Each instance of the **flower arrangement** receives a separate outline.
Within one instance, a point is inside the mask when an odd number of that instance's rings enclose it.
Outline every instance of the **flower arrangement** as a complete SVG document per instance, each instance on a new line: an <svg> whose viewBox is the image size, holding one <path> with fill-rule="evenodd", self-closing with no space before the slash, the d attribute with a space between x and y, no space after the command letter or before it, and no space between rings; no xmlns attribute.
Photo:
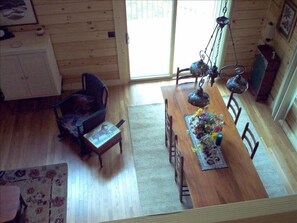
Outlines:
<svg viewBox="0 0 297 223"><path fill-rule="evenodd" d="M191 130L192 132L202 144L207 145L212 145L214 142L217 136L217 134L221 132L223 128L224 123L223 120L223 115L221 114L217 114L213 112L209 112L207 109L203 109L199 108L192 117L190 121Z"/></svg>

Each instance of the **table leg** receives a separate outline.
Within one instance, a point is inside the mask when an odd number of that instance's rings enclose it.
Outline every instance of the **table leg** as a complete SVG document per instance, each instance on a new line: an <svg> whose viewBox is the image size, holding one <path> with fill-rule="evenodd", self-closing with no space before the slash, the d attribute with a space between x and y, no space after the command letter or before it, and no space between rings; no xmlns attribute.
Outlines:
<svg viewBox="0 0 297 223"><path fill-rule="evenodd" d="M98 154L99 164L100 162L100 168L104 167L103 166L102 163L102 159L100 154Z"/></svg>
<svg viewBox="0 0 297 223"><path fill-rule="evenodd" d="M122 140L119 141L120 148L120 152L122 155Z"/></svg>

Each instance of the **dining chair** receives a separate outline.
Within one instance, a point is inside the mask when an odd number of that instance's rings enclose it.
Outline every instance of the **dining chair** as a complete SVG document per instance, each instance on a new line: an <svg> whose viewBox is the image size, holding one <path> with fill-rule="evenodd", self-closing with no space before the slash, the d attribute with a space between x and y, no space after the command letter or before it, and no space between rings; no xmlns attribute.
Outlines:
<svg viewBox="0 0 297 223"><path fill-rule="evenodd" d="M190 196L189 190L187 185L186 178L184 172L184 158L180 151L179 147L178 146L178 137L179 136L175 135L176 148L175 153L176 151L175 158L175 182L177 183L179 191L179 198L181 203L183 203L183 202L182 198L185 196Z"/></svg>
<svg viewBox="0 0 297 223"><path fill-rule="evenodd" d="M24 222L25 212L28 206L25 202L21 194L20 187L15 185L4 185L0 186L0 222Z"/></svg>
<svg viewBox="0 0 297 223"><path fill-rule="evenodd" d="M179 80L189 78L195 78L195 83L197 83L197 81L198 77L191 74L192 73L187 72L187 75L186 73L182 74L183 72L190 71L190 69L189 68L181 69L179 67L177 68L176 79L176 84L177 86L179 84Z"/></svg>
<svg viewBox="0 0 297 223"><path fill-rule="evenodd" d="M241 139L242 137L243 142L246 141L245 145L250 155L250 157L252 160L257 150L259 145L259 141L257 141L253 133L249 127L249 122L246 123Z"/></svg>
<svg viewBox="0 0 297 223"><path fill-rule="evenodd" d="M242 109L239 105L239 104L235 97L234 98L234 93L232 92L229 98L227 105L227 107L229 111L234 117L233 117L235 125L236 125L240 116Z"/></svg>
<svg viewBox="0 0 297 223"><path fill-rule="evenodd" d="M175 136L173 129L173 120L171 115L169 114L168 109L168 99L165 99L165 146L167 147L169 154L169 162L171 163L173 158L175 157L175 141L174 134Z"/></svg>

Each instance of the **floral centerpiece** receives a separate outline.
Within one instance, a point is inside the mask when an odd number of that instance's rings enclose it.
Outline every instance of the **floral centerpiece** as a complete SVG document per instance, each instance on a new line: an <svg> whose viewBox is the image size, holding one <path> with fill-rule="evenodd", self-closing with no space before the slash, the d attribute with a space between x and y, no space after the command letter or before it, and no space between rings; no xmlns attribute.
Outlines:
<svg viewBox="0 0 297 223"><path fill-rule="evenodd" d="M217 114L213 112L209 112L207 109L203 109L199 108L195 113L190 120L190 124L192 133L195 135L200 142L199 147L206 147L210 146L214 144L218 133L222 132L223 126L224 124L223 119L223 115L221 114ZM198 148L194 148L194 150L196 149L200 149Z"/></svg>
<svg viewBox="0 0 297 223"><path fill-rule="evenodd" d="M222 114L218 114L209 111L206 107L205 109L199 109L193 114L185 115L185 120L190 137L193 144L192 150L196 153L198 159L202 170L208 170L220 168L224 168L228 167L220 147L215 143L217 139L222 140L222 135L220 134L222 131L224 123Z"/></svg>

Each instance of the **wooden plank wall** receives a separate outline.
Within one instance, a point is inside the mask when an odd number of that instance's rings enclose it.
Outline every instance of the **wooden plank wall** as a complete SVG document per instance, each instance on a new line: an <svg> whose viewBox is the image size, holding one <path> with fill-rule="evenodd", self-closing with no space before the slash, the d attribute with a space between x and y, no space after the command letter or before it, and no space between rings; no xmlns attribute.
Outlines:
<svg viewBox="0 0 297 223"><path fill-rule="evenodd" d="M95 73L104 81L119 79L116 43L115 38L108 38L108 32L115 32L112 0L33 0L34 6L39 23L45 27L46 32L50 34L60 72L63 78L63 84L64 88L76 88L81 86L81 73L88 72ZM37 27L31 26L24 26L20 27L12 27L16 31L27 30L31 28L34 29Z"/></svg>
<svg viewBox="0 0 297 223"><path fill-rule="evenodd" d="M252 65L254 61L254 57L257 49L257 45L264 44L263 32L267 23L270 21L277 25L280 16L284 0L263 0L259 1L255 0L237 0L233 2L231 13L231 26L239 64L245 65L247 69L247 73L251 71ZM297 41L297 31L295 26L293 34L290 41L289 41L280 34L276 28L274 40L271 43L282 60L282 64L279 71L271 93L272 99L275 98L281 83L286 67L296 45ZM229 35L228 39L228 43L226 47L226 52L223 64L230 64L234 62L233 49ZM297 0L292 1L297 5Z"/></svg>
<svg viewBox="0 0 297 223"><path fill-rule="evenodd" d="M275 82L271 92L271 97L273 101L276 96L286 73L285 72L292 56L294 52L295 47L297 47L297 30L296 23L292 35L289 40L282 35L277 29L276 31L274 40L272 41L272 45L282 60L280 68L277 74ZM267 19L275 24L277 24L282 11L283 5L285 1L283 0L272 0L267 14ZM286 121L293 135L297 138L297 105L296 100L292 107L287 116ZM297 7L297 0L292 0L292 1Z"/></svg>
<svg viewBox="0 0 297 223"><path fill-rule="evenodd" d="M114 22L112 0L44 0L33 0L34 7L40 24L45 26L46 32L50 33L52 40L60 72L63 78L64 85L79 85L81 73L86 72L92 72L97 73L100 78L106 81L120 79L118 67L116 43L115 38L108 38L108 31L115 31ZM233 34L238 56L239 62L247 67L247 71L250 71L253 62L257 44L261 38L261 32L266 21L266 14L272 0L263 0L259 1L255 0L235 0L233 4L231 17ZM229 39L224 64L229 64L234 62L233 50ZM14 27L13 29L18 31L30 28L30 26L22 27Z"/></svg>
<svg viewBox="0 0 297 223"><path fill-rule="evenodd" d="M100 78L106 81L120 79L117 60L117 51L115 38L108 38L107 31L115 31L113 13L112 0L44 0L33 0L34 7L40 24L45 26L46 32L50 33L52 40L60 72L63 77L64 89L66 85L79 85L81 73L86 72L92 72L97 73ZM248 71L251 69L256 48L259 41L261 31L263 28L266 14L271 0L252 1L250 0L238 0L233 2L232 17L232 29L237 51L238 58L240 63L246 66ZM229 39L226 56L225 64L229 64L235 61ZM22 27L14 27L13 29L17 31L25 30L31 28L30 26Z"/></svg>
<svg viewBox="0 0 297 223"><path fill-rule="evenodd" d="M272 103L276 96L280 87L285 74L286 69L292 56L294 49L297 45L297 29L295 25L291 40L286 39L277 29L278 22L285 0L264 0L260 1L254 0L237 0L233 2L231 14L231 25L239 63L247 67L247 76L251 70L258 44L264 44L262 35L266 25L270 21L276 25L275 36L271 44L281 59L281 65L272 89L268 103ZM296 102L292 108L286 120L294 135L297 137L296 125L297 126ZM231 64L234 60L232 45L229 37L228 43L226 49L225 59L223 64ZM297 0L293 0L294 4L297 5Z"/></svg>
<svg viewBox="0 0 297 223"><path fill-rule="evenodd" d="M117 56L116 39L108 37L108 32L115 32L112 0L33 0L33 2L39 23L45 27L47 33L51 35L55 53L60 72L63 78L63 89L74 89L79 87L81 82L80 77L83 72L89 72L96 73L104 82L120 80ZM233 2L231 14L231 25L239 63L245 65L248 73L251 69L258 44L263 44L262 33L268 21L277 24L283 6L284 0L237 0ZM297 42L297 30L295 26L294 32L290 41L284 38L277 30L272 44L282 60L281 66L277 75L271 94L272 101L276 96L284 76L285 71ZM225 57L224 64L229 64L234 62L233 50L229 36ZM37 26L17 26L11 28L12 31L35 30ZM291 127L297 126L296 115L292 110L289 114L288 118ZM297 0L292 1L297 5Z"/></svg>
<svg viewBox="0 0 297 223"><path fill-rule="evenodd" d="M267 11L271 0L260 0L262 1L254 0L237 0L233 2L230 18L231 20L231 26L238 60L239 64L244 65L248 74L251 70L252 64L253 64L254 58L256 52L257 46L261 40L261 33L264 27ZM225 65L234 63L235 59L233 51L231 39L229 34L228 39L228 43L226 46L226 52L223 64Z"/></svg>
<svg viewBox="0 0 297 223"><path fill-rule="evenodd" d="M283 79L288 65L294 51L294 49L297 45L297 32L296 23L294 29L292 36L290 40L286 39L276 28L275 37L273 41L272 40L272 45L281 59L281 65L275 80L273 90L272 88L271 94L272 100L275 98L281 85ZM267 14L267 19L275 24L277 24L282 10L283 5L285 1L283 0L272 0ZM297 0L293 0L296 6L297 4Z"/></svg>

